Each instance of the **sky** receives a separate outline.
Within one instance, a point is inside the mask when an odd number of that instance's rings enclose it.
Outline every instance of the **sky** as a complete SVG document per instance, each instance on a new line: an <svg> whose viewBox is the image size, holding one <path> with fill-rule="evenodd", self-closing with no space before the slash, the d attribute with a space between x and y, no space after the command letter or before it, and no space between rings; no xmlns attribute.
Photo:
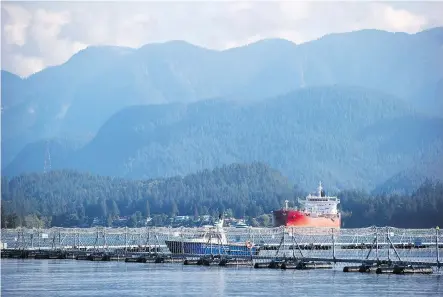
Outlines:
<svg viewBox="0 0 443 297"><path fill-rule="evenodd" d="M400 2L396 1L380 2L352 1L348 2L290 1L246 1L242 2L216 1L173 2L169 1L156 2L152 1L95 1L81 2L77 1L37 2L1 1L1 69L26 77L47 67L64 63L75 53L91 45L116 45L137 48L148 43L182 40L204 47L219 50L240 46L266 38L284 38L298 44L319 38L327 34L353 31L363 29L379 29L394 32L406 32L412 34L430 28L443 26L443 2Z"/></svg>

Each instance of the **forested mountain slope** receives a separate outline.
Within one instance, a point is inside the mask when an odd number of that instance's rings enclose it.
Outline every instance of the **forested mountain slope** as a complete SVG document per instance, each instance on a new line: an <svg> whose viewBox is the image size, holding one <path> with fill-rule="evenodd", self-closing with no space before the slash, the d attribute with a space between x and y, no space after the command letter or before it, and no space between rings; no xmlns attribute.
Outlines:
<svg viewBox="0 0 443 297"><path fill-rule="evenodd" d="M279 170L304 189L315 187L319 180L324 180L333 189L343 189L358 188L370 190L399 172L439 155L443 146L443 119L429 117L414 113L408 106L399 102L396 98L376 91L355 87L335 87L307 88L281 96L256 102L242 103L223 100L211 100L188 104L170 104L129 107L113 115L103 126L93 140L81 149L68 153L57 153L57 146L52 146L52 169L76 169L103 175L136 178L154 178L181 175L236 162L264 162ZM32 160L26 171L43 171L44 157L41 149L29 149L4 170L6 174L15 175L26 170L25 160Z"/></svg>
<svg viewBox="0 0 443 297"><path fill-rule="evenodd" d="M210 50L179 41L175 41L158 44L149 44L138 49L112 46L93 46L79 52L64 64L48 68L23 80L2 70L2 167L6 166L26 144L48 138L63 137L85 142L91 138L111 115L128 106L177 102L185 103L214 98L242 100L258 100L283 94L296 89L306 87L341 85L352 85L373 89L396 96L423 110L434 111L441 107L443 70L442 35L443 28L436 28L415 34L393 33L377 30L363 30L349 33L333 34L299 45L284 40L274 39L264 40L242 47L221 51Z"/></svg>

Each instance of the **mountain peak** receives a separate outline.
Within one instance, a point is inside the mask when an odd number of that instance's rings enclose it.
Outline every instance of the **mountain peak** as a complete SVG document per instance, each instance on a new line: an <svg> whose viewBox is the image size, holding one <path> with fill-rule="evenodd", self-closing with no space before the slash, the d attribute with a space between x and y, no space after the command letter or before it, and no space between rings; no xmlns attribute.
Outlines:
<svg viewBox="0 0 443 297"><path fill-rule="evenodd" d="M435 27L427 29L426 29L422 31L416 33L416 35L423 34L443 34L443 27Z"/></svg>
<svg viewBox="0 0 443 297"><path fill-rule="evenodd" d="M198 50L209 51L213 51L213 50L197 45L196 45L184 40L169 40L171 41L160 42L150 43L146 44L138 49L142 51L156 49L154 50L171 51L189 51Z"/></svg>
<svg viewBox="0 0 443 297"><path fill-rule="evenodd" d="M16 81L22 80L23 79L19 76L11 72L5 70L1 70L1 77L2 85L6 84L5 83L5 82Z"/></svg>
<svg viewBox="0 0 443 297"><path fill-rule="evenodd" d="M242 51L252 49L258 50L262 50L285 49L294 49L297 45L291 41L285 39L279 38L265 38L267 39L262 39L248 44L226 49L225 52L236 51Z"/></svg>
<svg viewBox="0 0 443 297"><path fill-rule="evenodd" d="M429 29L416 33L417 36L428 38L441 45L442 43L443 45L443 27L437 27Z"/></svg>
<svg viewBox="0 0 443 297"><path fill-rule="evenodd" d="M105 45L93 45L81 50L72 56L67 62L68 64L71 60L86 59L97 58L105 56L114 55L122 55L129 54L135 51L135 49L128 47L119 46Z"/></svg>
<svg viewBox="0 0 443 297"><path fill-rule="evenodd" d="M252 44L265 44L270 45L268 44L277 45L284 45L282 44L291 45L296 45L295 43L289 40L281 38L267 38L258 41Z"/></svg>

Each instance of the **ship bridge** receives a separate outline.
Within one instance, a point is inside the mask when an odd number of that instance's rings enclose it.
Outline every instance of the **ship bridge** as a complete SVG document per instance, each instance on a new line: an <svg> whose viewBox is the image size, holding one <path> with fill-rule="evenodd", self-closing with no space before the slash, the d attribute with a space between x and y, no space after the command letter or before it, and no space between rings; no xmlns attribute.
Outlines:
<svg viewBox="0 0 443 297"><path fill-rule="evenodd" d="M340 199L335 196L327 196L324 191L320 181L316 194L310 194L303 200L298 200L300 204L304 205L305 212L309 214L328 215L337 215L338 213L337 205L340 203Z"/></svg>

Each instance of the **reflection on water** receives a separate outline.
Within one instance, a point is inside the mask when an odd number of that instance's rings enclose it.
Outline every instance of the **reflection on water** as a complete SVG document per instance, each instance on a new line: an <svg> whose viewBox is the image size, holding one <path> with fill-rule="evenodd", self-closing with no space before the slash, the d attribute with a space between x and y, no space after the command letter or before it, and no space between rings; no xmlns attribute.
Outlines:
<svg viewBox="0 0 443 297"><path fill-rule="evenodd" d="M434 275L385 275L350 273L344 273L338 270L308 271L291 271L245 268L235 268L188 266L177 264L153 264L114 262L97 262L66 260L27 260L1 259L1 296L156 296L265 296L287 294L295 296L437 296L443 296L443 275L439 273Z"/></svg>

